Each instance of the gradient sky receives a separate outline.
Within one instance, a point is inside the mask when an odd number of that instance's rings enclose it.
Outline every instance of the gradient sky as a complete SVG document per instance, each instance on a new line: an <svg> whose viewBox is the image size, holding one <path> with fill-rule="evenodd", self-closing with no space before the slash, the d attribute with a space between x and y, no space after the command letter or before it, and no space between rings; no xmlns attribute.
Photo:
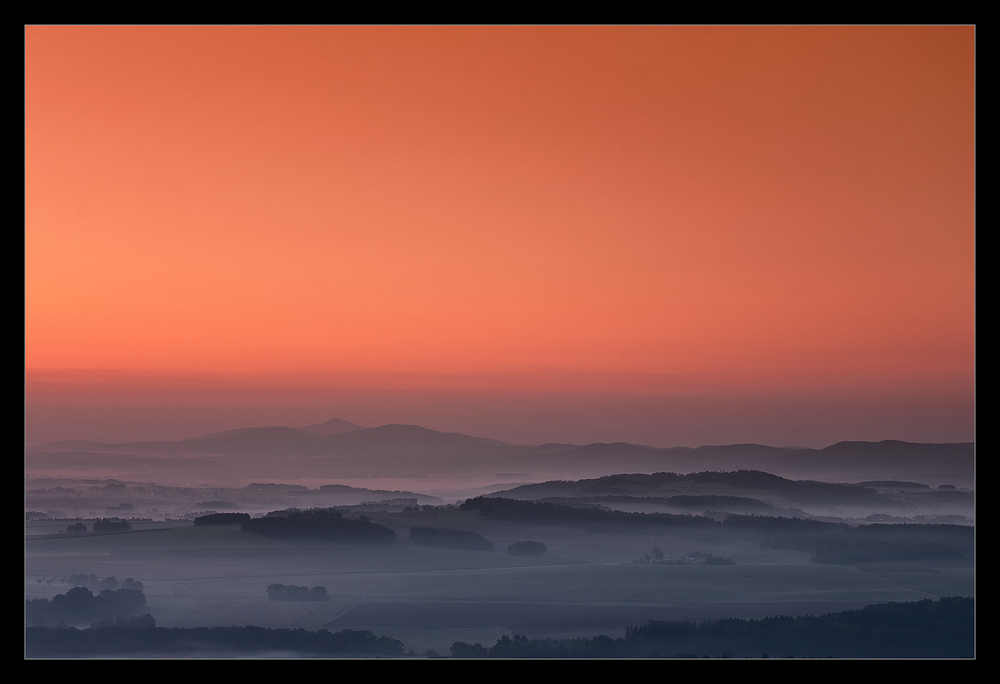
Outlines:
<svg viewBox="0 0 1000 684"><path fill-rule="evenodd" d="M580 437L668 443L724 441L827 442L850 438L953 441L973 439L975 354L975 31L973 27L27 27L26 32L26 328L27 420L75 420L72 407L111 406L281 406L285 424L313 422L325 413L360 422L413 422L519 441ZM630 412L585 411L545 432L545 408L527 415L524 407L546 398L552 416L557 403L647 401ZM787 425L790 405L828 413L834 404L857 417L815 432ZM683 404L686 424L726 425L721 431L657 432ZM738 399L752 395L784 407L758 415ZM134 426L130 435L173 436ZM881 406L887 422L873 421L870 406Z"/></svg>

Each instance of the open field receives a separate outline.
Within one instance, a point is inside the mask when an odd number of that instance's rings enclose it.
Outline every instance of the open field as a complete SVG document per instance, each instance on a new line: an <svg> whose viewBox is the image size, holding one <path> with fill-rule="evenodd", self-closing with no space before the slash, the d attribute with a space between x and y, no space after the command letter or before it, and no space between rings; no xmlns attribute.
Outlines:
<svg viewBox="0 0 1000 684"><path fill-rule="evenodd" d="M692 620L824 613L857 608L873 603L974 594L973 560L882 563L857 566L815 564L806 551L764 550L749 541L713 543L671 535L590 533L569 527L525 525L479 519L477 512L453 509L372 516L372 520L395 529L399 542L388 546L341 545L312 541L275 540L240 531L237 525L201 527L145 523L128 533L75 536L53 533L52 522L27 522L25 565L27 598L50 597L70 587L59 580L75 573L134 578L144 583L148 609L161 627L240 626L365 629L396 638L420 652L432 648L444 654L454 640L492 644L500 635L517 633L532 637L621 636L626 626L650 620ZM414 545L406 537L412 524L475 530L495 542L498 551L478 552ZM634 564L655 545L674 560L696 551L733 559L735 566ZM329 602L275 602L267 600L266 587L273 583L327 587ZM543 557L516 557L502 553L508 544L525 539L544 541L550 551Z"/></svg>

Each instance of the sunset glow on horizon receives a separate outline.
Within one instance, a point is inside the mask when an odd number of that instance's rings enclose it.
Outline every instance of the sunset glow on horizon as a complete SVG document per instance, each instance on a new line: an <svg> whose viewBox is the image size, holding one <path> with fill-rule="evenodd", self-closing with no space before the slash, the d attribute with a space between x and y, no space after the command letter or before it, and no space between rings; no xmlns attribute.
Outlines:
<svg viewBox="0 0 1000 684"><path fill-rule="evenodd" d="M236 397L240 387L291 388L302 396L278 402L318 406L323 387L451 396L489 392L636 395L939 396L972 408L975 376L975 27L26 27L26 368L29 403L71 404L100 394L126 404L135 393L197 404L209 387ZM973 414L958 421L949 413L940 434L972 437ZM932 410L919 409L910 422L934 421Z"/></svg>

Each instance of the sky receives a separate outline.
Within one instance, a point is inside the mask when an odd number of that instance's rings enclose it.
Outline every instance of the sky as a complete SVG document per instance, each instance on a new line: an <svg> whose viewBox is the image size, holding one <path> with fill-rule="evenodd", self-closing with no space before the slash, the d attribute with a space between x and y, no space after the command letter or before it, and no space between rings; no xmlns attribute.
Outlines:
<svg viewBox="0 0 1000 684"><path fill-rule="evenodd" d="M335 416L365 425L404 422L524 443L628 441L665 446L756 441L781 446L823 446L843 439L974 440L975 419L975 29L965 27L30 27L25 28L25 317L26 441L166 439L252 424L309 424Z"/></svg>

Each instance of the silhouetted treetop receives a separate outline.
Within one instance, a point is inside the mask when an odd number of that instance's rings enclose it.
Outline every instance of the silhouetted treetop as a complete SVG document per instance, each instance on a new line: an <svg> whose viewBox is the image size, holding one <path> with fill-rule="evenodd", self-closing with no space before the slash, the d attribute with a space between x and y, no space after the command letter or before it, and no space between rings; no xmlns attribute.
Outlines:
<svg viewBox="0 0 1000 684"><path fill-rule="evenodd" d="M393 530L365 519L345 519L338 511L320 510L292 512L285 517L267 517L252 519L242 524L242 530L268 537L298 539L307 539L342 542L388 544L395 543L396 535Z"/></svg>
<svg viewBox="0 0 1000 684"><path fill-rule="evenodd" d="M539 556L543 555L547 552L547 548L545 544L541 542L529 541L526 540L517 542L508 546L507 554L511 555L530 556Z"/></svg>
<svg viewBox="0 0 1000 684"><path fill-rule="evenodd" d="M215 513L207 515L196 517L193 523L197 526L236 524L242 524L251 520L251 515L244 513Z"/></svg>

